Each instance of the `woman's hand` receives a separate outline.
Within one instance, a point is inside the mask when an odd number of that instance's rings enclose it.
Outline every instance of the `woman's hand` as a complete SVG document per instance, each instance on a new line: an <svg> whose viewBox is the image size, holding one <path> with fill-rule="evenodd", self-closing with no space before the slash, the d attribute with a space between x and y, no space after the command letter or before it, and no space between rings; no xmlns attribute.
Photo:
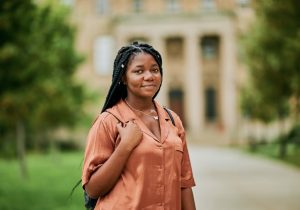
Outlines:
<svg viewBox="0 0 300 210"><path fill-rule="evenodd" d="M123 127L121 123L118 123L116 126L121 138L121 140L119 146L122 146L127 150L131 151L141 142L143 134L141 130L137 124L133 121L129 121L129 122L123 125Z"/></svg>

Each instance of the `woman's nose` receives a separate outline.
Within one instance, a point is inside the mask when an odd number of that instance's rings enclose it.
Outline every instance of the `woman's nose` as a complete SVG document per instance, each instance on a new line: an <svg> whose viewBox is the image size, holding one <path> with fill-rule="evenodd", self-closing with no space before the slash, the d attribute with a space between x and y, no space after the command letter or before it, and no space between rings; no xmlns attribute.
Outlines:
<svg viewBox="0 0 300 210"><path fill-rule="evenodd" d="M149 79L153 79L153 74L149 71L145 71L144 79L149 80Z"/></svg>

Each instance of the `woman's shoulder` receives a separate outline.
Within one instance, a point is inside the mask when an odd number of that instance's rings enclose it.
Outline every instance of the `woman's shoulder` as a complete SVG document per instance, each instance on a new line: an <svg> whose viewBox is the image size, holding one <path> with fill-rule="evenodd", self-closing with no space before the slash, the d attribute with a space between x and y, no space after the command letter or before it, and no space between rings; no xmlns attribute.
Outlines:
<svg viewBox="0 0 300 210"><path fill-rule="evenodd" d="M182 127L182 121L180 117L176 112L169 108L164 106L165 107L163 107L165 111L166 111L170 118L173 124L177 127Z"/></svg>
<svg viewBox="0 0 300 210"><path fill-rule="evenodd" d="M101 125L107 125L105 126L115 124L119 121L110 113L105 111L97 115L92 124L93 128L95 126L97 127Z"/></svg>

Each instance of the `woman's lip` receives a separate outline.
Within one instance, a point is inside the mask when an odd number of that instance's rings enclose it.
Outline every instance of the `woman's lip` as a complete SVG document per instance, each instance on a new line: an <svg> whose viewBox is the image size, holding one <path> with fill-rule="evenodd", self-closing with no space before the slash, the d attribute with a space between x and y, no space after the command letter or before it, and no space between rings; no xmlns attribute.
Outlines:
<svg viewBox="0 0 300 210"><path fill-rule="evenodd" d="M156 87L156 85L152 84L150 85L142 85L142 87Z"/></svg>

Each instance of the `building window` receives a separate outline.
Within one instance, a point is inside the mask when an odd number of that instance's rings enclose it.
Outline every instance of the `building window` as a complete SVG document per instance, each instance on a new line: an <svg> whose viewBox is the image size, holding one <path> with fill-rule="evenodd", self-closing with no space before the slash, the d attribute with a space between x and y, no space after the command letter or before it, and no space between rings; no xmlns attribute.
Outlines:
<svg viewBox="0 0 300 210"><path fill-rule="evenodd" d="M114 41L112 37L108 36L101 36L97 38L94 43L94 54L93 58L94 62L94 66L97 73L101 75L110 75L113 67L113 59Z"/></svg>
<svg viewBox="0 0 300 210"><path fill-rule="evenodd" d="M216 107L216 92L214 88L210 87L205 90L205 110L206 120L209 122L213 122L215 121L217 116Z"/></svg>
<svg viewBox="0 0 300 210"><path fill-rule="evenodd" d="M133 0L133 8L134 12L138 12L137 13L142 11L143 9L143 1L141 0Z"/></svg>
<svg viewBox="0 0 300 210"><path fill-rule="evenodd" d="M179 59L183 57L183 39L179 37L171 37L173 38L169 38L166 40L167 50L167 56L171 58L172 59Z"/></svg>
<svg viewBox="0 0 300 210"><path fill-rule="evenodd" d="M167 10L170 12L178 12L180 9L180 5L179 0L168 0L167 3Z"/></svg>
<svg viewBox="0 0 300 210"><path fill-rule="evenodd" d="M108 13L109 11L109 4L108 0L96 0L96 10L97 14L104 15Z"/></svg>
<svg viewBox="0 0 300 210"><path fill-rule="evenodd" d="M202 55L204 59L212 59L217 58L218 54L219 42L219 40L217 36L205 36L207 37L203 37L201 41Z"/></svg>
<svg viewBox="0 0 300 210"><path fill-rule="evenodd" d="M215 0L202 0L203 9L214 9L216 5L215 4Z"/></svg>

